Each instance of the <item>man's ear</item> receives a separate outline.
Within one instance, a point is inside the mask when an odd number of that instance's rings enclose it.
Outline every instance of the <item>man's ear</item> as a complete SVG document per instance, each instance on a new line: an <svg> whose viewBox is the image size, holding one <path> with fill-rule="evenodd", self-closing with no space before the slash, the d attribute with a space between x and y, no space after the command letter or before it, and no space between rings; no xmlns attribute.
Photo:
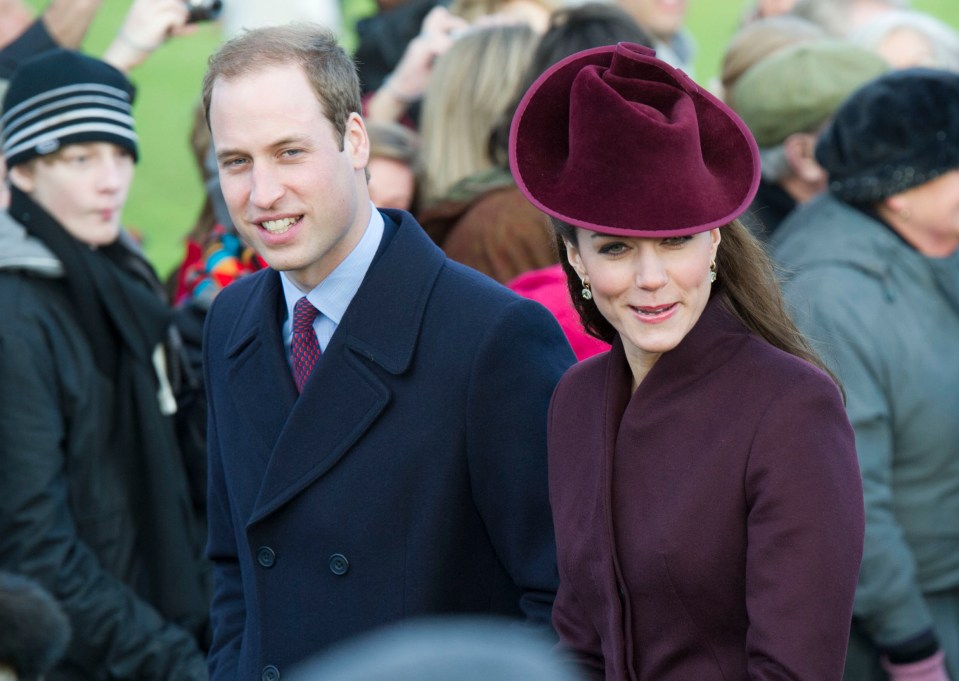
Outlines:
<svg viewBox="0 0 959 681"><path fill-rule="evenodd" d="M817 184L825 181L826 174L824 170L815 159L815 148L817 137L810 133L796 133L784 139L783 146L786 158L793 173L808 184Z"/></svg>
<svg viewBox="0 0 959 681"><path fill-rule="evenodd" d="M358 170L366 168L370 158L370 144L369 137L362 118L357 113L351 113L346 122L344 137L344 148L349 154L352 160L354 169Z"/></svg>
<svg viewBox="0 0 959 681"><path fill-rule="evenodd" d="M887 219L892 215L906 221L911 217L910 194L906 191L882 199L878 206L880 214Z"/></svg>

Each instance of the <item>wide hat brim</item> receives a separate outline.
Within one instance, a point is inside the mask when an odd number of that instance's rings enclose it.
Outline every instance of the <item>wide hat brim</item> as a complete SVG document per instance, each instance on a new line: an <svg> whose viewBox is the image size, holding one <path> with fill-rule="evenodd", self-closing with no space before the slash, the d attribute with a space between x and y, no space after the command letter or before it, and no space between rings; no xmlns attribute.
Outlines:
<svg viewBox="0 0 959 681"><path fill-rule="evenodd" d="M750 205L760 181L760 164L757 145L746 125L722 102L692 81L686 74L655 58L655 52L641 45L624 43L579 52L557 63L534 82L521 101L512 122L509 150L512 172L519 188L534 205L549 215L574 226L612 235L647 237L685 236L728 224Z"/></svg>

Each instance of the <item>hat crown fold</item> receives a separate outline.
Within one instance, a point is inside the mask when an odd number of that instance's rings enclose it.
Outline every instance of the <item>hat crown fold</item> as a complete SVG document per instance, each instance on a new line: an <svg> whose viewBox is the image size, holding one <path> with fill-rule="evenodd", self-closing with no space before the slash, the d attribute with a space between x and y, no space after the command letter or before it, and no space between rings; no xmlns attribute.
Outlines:
<svg viewBox="0 0 959 681"><path fill-rule="evenodd" d="M607 234L658 237L692 234L728 223L749 206L759 181L758 150L746 126L725 105L693 82L686 74L657 59L653 51L640 45L622 44L580 52L551 67L533 84L518 108L511 131L510 158L517 185L537 208L569 224Z"/></svg>

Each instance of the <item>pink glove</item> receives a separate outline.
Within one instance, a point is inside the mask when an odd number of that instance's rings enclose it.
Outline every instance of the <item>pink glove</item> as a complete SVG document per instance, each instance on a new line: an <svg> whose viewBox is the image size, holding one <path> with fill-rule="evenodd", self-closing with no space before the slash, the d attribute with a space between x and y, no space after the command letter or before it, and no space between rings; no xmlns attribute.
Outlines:
<svg viewBox="0 0 959 681"><path fill-rule="evenodd" d="M883 655L881 662L891 681L950 681L946 671L944 653L940 651L928 658L917 662L902 664L893 664Z"/></svg>

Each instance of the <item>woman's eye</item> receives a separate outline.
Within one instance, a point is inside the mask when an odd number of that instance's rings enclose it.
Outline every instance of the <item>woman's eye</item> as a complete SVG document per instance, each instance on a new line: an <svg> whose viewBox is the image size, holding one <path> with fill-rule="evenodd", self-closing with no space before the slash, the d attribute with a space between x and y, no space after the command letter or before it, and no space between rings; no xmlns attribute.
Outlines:
<svg viewBox="0 0 959 681"><path fill-rule="evenodd" d="M599 249L600 254L610 255L614 255L622 253L625 249L625 245L621 243L617 242L603 244Z"/></svg>
<svg viewBox="0 0 959 681"><path fill-rule="evenodd" d="M681 246L683 245L692 239L692 236L680 236L678 237L672 237L663 239L662 243L667 246Z"/></svg>

